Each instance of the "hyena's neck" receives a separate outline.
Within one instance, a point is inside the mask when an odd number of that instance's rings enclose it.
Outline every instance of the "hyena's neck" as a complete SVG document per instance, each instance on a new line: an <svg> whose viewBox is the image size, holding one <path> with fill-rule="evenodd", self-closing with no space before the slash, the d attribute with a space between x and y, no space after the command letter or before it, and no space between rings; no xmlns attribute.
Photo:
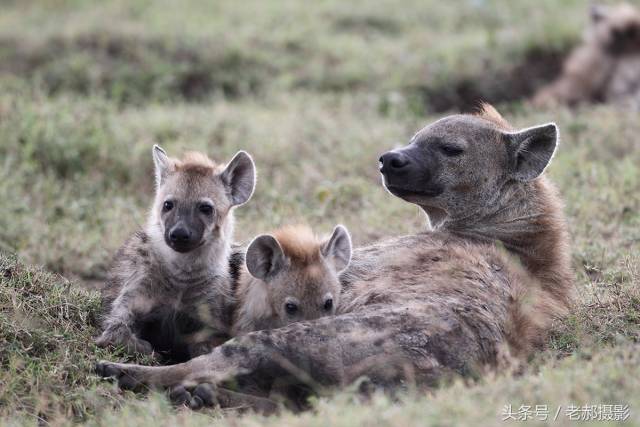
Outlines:
<svg viewBox="0 0 640 427"><path fill-rule="evenodd" d="M187 253L180 253L173 250L165 243L160 224L150 221L145 228L150 239L151 249L159 269L167 279L169 283L177 287L183 287L205 285L216 279L229 281L229 261L231 253L232 224L221 229L218 237L194 250Z"/></svg>
<svg viewBox="0 0 640 427"><path fill-rule="evenodd" d="M525 184L512 184L504 187L498 200L489 211L476 213L473 217L466 217L462 220L453 219L444 223L442 229L463 237L490 243L497 242L516 255L531 274L538 279L544 289L551 293L560 301L569 307L573 297L573 273L570 263L570 253L569 238L561 201L554 186L543 177Z"/></svg>

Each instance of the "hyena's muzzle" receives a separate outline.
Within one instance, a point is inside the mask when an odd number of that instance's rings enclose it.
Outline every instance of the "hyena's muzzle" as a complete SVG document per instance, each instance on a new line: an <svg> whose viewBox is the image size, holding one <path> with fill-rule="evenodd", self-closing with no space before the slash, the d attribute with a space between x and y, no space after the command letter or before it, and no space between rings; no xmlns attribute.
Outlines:
<svg viewBox="0 0 640 427"><path fill-rule="evenodd" d="M430 156L428 150L415 144L411 144L405 147L384 153L379 159L381 172L384 186L394 195L403 199L419 197L424 198L436 197L445 190L437 181L439 168L435 156Z"/></svg>

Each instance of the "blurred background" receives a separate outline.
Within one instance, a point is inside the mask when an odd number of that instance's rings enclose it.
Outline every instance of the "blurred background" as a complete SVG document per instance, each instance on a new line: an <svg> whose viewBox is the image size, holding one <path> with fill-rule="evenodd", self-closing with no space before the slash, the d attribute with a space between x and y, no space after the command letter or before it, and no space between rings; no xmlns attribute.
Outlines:
<svg viewBox="0 0 640 427"><path fill-rule="evenodd" d="M284 223L302 221L327 234L338 221L349 226L357 246L381 237L424 230L426 221L418 209L386 193L381 186L376 164L380 152L407 141L420 127L449 112L471 111L482 100L492 102L513 125L524 127L555 120L563 133L560 148L548 172L563 194L572 232L574 265L579 279L580 303L575 316L558 327L548 358L576 355L639 340L640 320L640 254L640 123L637 112L603 103L534 109L528 99L560 74L565 57L580 43L590 21L590 2L575 0L513 1L509 0L301 1L173 1L5 0L0 2L0 251L17 254L20 260L71 279L74 286L95 287L102 282L114 251L144 220L153 195L152 143L160 144L171 156L199 149L222 163L242 148L254 155L260 176L253 200L237 210L237 240L241 242ZM590 373L604 389L595 400L630 392L624 384L607 382L612 370ZM566 377L543 392L563 400L573 392ZM605 355L603 366L619 359ZM564 372L573 379L573 367Z"/></svg>
<svg viewBox="0 0 640 427"><path fill-rule="evenodd" d="M589 17L589 4L584 1L552 1L521 2L484 0L343 2L251 1L2 1L0 12L0 249L19 253L26 260L87 282L101 280L113 250L143 221L153 193L150 147L158 142L171 154L179 155L186 149L203 150L221 163L243 148L256 157L260 178L254 201L240 210L239 241L291 220L305 220L328 232L336 220L350 225L359 243L381 236L422 229L425 221L415 209L387 195L378 184L377 159L379 153L406 140L422 125L446 112L470 111L482 100L496 103L506 115L521 114L523 101L559 73L564 55L578 42ZM538 120L559 119L556 113L543 112L521 122L526 126Z"/></svg>

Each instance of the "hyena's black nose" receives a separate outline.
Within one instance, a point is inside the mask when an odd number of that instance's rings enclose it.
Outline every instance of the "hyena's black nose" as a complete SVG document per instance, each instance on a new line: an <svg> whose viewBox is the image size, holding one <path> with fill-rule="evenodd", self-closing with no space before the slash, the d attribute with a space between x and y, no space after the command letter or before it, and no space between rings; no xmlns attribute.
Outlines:
<svg viewBox="0 0 640 427"><path fill-rule="evenodd" d="M187 243L191 240L191 234L187 228L181 227L174 227L170 232L169 236L170 240L174 243L182 244Z"/></svg>
<svg viewBox="0 0 640 427"><path fill-rule="evenodd" d="M379 160L380 162L380 172L384 174L391 172L399 172L406 167L410 163L408 157L403 153L394 151L390 151L382 155Z"/></svg>

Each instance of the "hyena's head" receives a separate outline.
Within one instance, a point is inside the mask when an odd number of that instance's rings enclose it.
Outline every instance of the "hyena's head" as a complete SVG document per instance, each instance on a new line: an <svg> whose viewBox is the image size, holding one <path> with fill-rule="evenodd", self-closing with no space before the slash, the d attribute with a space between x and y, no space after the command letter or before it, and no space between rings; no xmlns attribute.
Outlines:
<svg viewBox="0 0 640 427"><path fill-rule="evenodd" d="M513 130L492 106L485 105L477 115L452 115L437 121L423 128L410 141L408 146L387 152L380 157L380 169L385 187L394 195L422 207L428 214L433 225L437 226L447 219L475 218L479 212L488 212L495 206L507 184L519 185L535 179L542 173L552 158L557 144L558 130L555 124L549 123L517 131Z"/></svg>
<svg viewBox="0 0 640 427"><path fill-rule="evenodd" d="M246 254L246 265L249 273L259 281L253 286L262 286L266 291L268 310L274 319L273 329L293 322L314 319L334 313L340 297L340 283L337 275L346 268L350 262L352 249L350 236L345 227L337 225L328 240L318 239L307 226L293 226L281 228L270 235L262 235L255 238L248 247Z"/></svg>
<svg viewBox="0 0 640 427"><path fill-rule="evenodd" d="M153 149L156 179L156 194L150 218L152 228L173 251L180 253L189 252L213 242L230 242L233 226L232 208L243 204L249 200L255 187L255 166L249 154L239 151L227 165L218 165L203 154L195 152L189 152L181 159L170 158L163 149L156 145Z"/></svg>
<svg viewBox="0 0 640 427"><path fill-rule="evenodd" d="M640 11L632 5L625 3L613 6L599 5L593 5L591 9L591 26L589 30L589 34L601 48L613 55L635 54L640 53Z"/></svg>

